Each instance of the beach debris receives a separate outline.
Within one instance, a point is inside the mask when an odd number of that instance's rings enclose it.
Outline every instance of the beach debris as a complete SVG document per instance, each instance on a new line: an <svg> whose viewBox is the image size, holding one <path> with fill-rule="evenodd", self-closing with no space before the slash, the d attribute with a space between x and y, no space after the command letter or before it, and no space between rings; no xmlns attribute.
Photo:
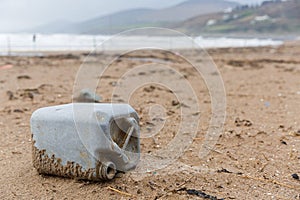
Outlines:
<svg viewBox="0 0 300 200"><path fill-rule="evenodd" d="M39 92L46 91L48 92L53 90L52 89L54 86L51 84L42 84L37 88ZM58 86L61 87L61 86L62 85Z"/></svg>
<svg viewBox="0 0 300 200"><path fill-rule="evenodd" d="M171 193L175 193L179 191L181 191L187 189L182 187L192 180L195 176L193 175L191 176L185 180L175 188L171 189L167 189L167 188L164 189L165 193L166 194L159 195L154 198L156 199L163 199Z"/></svg>
<svg viewBox="0 0 300 200"><path fill-rule="evenodd" d="M181 103L180 102L176 100L172 100L172 106L177 106Z"/></svg>
<svg viewBox="0 0 300 200"><path fill-rule="evenodd" d="M300 135L300 130L296 131L293 131L289 132L289 135L295 137L299 137Z"/></svg>
<svg viewBox="0 0 300 200"><path fill-rule="evenodd" d="M9 100L13 100L17 98L15 96L14 98L14 93L12 91L8 90L6 93L8 96Z"/></svg>
<svg viewBox="0 0 300 200"><path fill-rule="evenodd" d="M40 93L38 88L26 88L28 89L24 89L18 90L18 92L23 99L29 98L29 99L33 100L35 95L40 94Z"/></svg>
<svg viewBox="0 0 300 200"><path fill-rule="evenodd" d="M149 93L154 91L156 88L156 87L152 85L148 87L146 87L143 89L144 91Z"/></svg>
<svg viewBox="0 0 300 200"><path fill-rule="evenodd" d="M287 145L287 142L283 140L280 140L281 144Z"/></svg>
<svg viewBox="0 0 300 200"><path fill-rule="evenodd" d="M265 102L264 103L265 107L270 107L271 105L271 103L267 101Z"/></svg>
<svg viewBox="0 0 300 200"><path fill-rule="evenodd" d="M283 125L279 125L278 129L279 128L280 129L284 129L286 127Z"/></svg>
<svg viewBox="0 0 300 200"><path fill-rule="evenodd" d="M226 63L229 65L235 67L243 67L245 63L246 65L246 62L245 61L237 60L230 60Z"/></svg>
<svg viewBox="0 0 300 200"><path fill-rule="evenodd" d="M15 155L18 154L22 154L22 152L18 151L12 151L11 153Z"/></svg>
<svg viewBox="0 0 300 200"><path fill-rule="evenodd" d="M109 186L106 188L117 193L125 196L129 196L133 197L134 195L131 194L126 192L121 191L115 188L113 188Z"/></svg>
<svg viewBox="0 0 300 200"><path fill-rule="evenodd" d="M220 169L222 170L217 170L218 173L229 173L229 174L234 172L231 172L224 168Z"/></svg>
<svg viewBox="0 0 300 200"><path fill-rule="evenodd" d="M0 70L3 70L13 68L13 65L11 64L8 64L0 66Z"/></svg>
<svg viewBox="0 0 300 200"><path fill-rule="evenodd" d="M196 196L200 197L204 199L215 200L224 200L223 198L219 199L215 196L210 195L205 193L205 192L199 190L193 189L181 188L183 189L177 190L180 191L186 191L187 193L187 194Z"/></svg>
<svg viewBox="0 0 300 200"><path fill-rule="evenodd" d="M236 118L235 120L235 124L237 127L244 126L248 127L252 126L252 122L249 120L244 120L246 119L241 120L240 118Z"/></svg>
<svg viewBox="0 0 300 200"><path fill-rule="evenodd" d="M136 167L140 158L140 137L139 117L135 110L128 104L73 103L63 105L48 107L39 109L32 114L30 122L31 126L33 151L33 165L40 174L46 174L78 179L82 179L94 181L110 180L114 178L118 171L122 172L126 172Z"/></svg>
<svg viewBox="0 0 300 200"><path fill-rule="evenodd" d="M20 109L14 109L13 112L16 113L24 113L24 111Z"/></svg>
<svg viewBox="0 0 300 200"><path fill-rule="evenodd" d="M59 54L53 55L41 56L41 58L46 58L53 59L57 60L56 59L60 60L65 59L70 59L79 60L80 58L80 56L74 54L68 53L70 54Z"/></svg>
<svg viewBox="0 0 300 200"><path fill-rule="evenodd" d="M176 112L172 110L168 110L167 113L168 116L170 116L174 114Z"/></svg>
<svg viewBox="0 0 300 200"><path fill-rule="evenodd" d="M94 92L89 89L82 89L79 94L78 96L73 99L74 102L78 102L93 103L100 103L102 99L102 97L98 95Z"/></svg>
<svg viewBox="0 0 300 200"><path fill-rule="evenodd" d="M33 100L35 96L44 94L45 93L49 93L47 92L51 91L52 86L49 84L43 84L37 88L31 88L19 89L15 92L13 92L9 90L6 93L9 99L9 100L13 100L21 98L22 99L28 99Z"/></svg>
<svg viewBox="0 0 300 200"><path fill-rule="evenodd" d="M295 173L291 175L292 177L293 178L297 180L299 180L299 175Z"/></svg>
<svg viewBox="0 0 300 200"><path fill-rule="evenodd" d="M31 79L31 77L27 75L21 75L16 78L18 79Z"/></svg>

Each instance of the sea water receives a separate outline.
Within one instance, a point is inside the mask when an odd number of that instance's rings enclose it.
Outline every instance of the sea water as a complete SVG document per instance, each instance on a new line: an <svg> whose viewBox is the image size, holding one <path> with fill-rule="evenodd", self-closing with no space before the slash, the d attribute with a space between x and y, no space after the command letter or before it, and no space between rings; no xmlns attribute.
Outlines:
<svg viewBox="0 0 300 200"><path fill-rule="evenodd" d="M281 45L284 41L271 39L245 38L211 37L202 37L202 36L191 38L192 43L187 43L186 37L184 40L180 37L154 36L138 36L120 37L104 35L83 35L61 34L0 34L0 54L4 54L18 52L27 52L28 55L32 55L28 52L34 52L36 53L44 51L91 51L95 49L99 51L114 50L118 50L139 48L142 46L146 48L148 47L155 48L155 46L163 47L167 49L183 49L198 46L202 48L213 48L236 47L243 47L272 46ZM179 42L184 41L186 42Z"/></svg>

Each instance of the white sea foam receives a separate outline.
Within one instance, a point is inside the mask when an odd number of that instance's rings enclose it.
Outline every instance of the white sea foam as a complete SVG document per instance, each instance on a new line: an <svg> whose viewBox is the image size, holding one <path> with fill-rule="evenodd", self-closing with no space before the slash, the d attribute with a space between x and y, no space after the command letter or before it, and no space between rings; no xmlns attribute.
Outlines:
<svg viewBox="0 0 300 200"><path fill-rule="evenodd" d="M51 51L90 51L95 48L98 50L107 50L130 49L141 46L141 42L146 47L155 47L157 43L160 46L165 46L166 49L179 49L190 48L195 44L183 42L180 37L168 37L164 36L160 37L135 36L125 37L121 37L105 43L101 45L104 41L108 40L112 36L96 35L82 35L60 34L53 34L49 35L41 34L36 34L36 40L34 43L32 34L0 34L0 53L3 54L10 52L21 52L19 51L28 52ZM284 42L271 39L259 39L255 38L251 39L231 38L222 37L218 38L211 38L199 36L193 39L200 47L205 48L239 47L253 47L257 46L280 45Z"/></svg>

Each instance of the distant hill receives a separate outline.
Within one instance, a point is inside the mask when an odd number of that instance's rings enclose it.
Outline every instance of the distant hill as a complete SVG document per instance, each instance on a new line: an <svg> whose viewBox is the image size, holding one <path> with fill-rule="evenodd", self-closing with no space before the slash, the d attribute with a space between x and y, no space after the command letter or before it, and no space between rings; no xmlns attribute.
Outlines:
<svg viewBox="0 0 300 200"><path fill-rule="evenodd" d="M146 15L145 16L151 21L173 22L178 21L182 21L198 15L203 15L217 12L222 11L229 8L234 8L238 6L240 4L233 2L221 0L189 0L187 1L182 3L165 9L160 10L156 10L153 12Z"/></svg>
<svg viewBox="0 0 300 200"><path fill-rule="evenodd" d="M146 9L133 9L131 10L123 11L110 15L89 20L75 25L76 27L77 33L94 34L107 34L116 33L130 28L144 26L153 26L158 25L162 23L162 21L156 22L153 21L148 19L147 15L151 15L156 10Z"/></svg>
<svg viewBox="0 0 300 200"><path fill-rule="evenodd" d="M197 35L205 33L218 34L230 33L273 34L277 34L279 35L283 33L294 34L300 34L300 0L294 0L282 1L276 0L278 1L266 1L260 6L253 7L241 6L235 9L230 13L226 13L222 12L194 17L171 27L191 34L197 34Z"/></svg>
<svg viewBox="0 0 300 200"><path fill-rule="evenodd" d="M234 8L240 4L223 0L187 0L187 1L177 5L167 8L158 10L148 9L135 9L123 11L109 15L100 17L82 22L79 23L69 24L62 23L62 24L56 22L32 29L30 32L51 33L75 33L98 34L111 34L126 30L131 28L135 28L147 26L151 26L168 27L175 23L181 22L195 16L203 15L222 11L228 8Z"/></svg>

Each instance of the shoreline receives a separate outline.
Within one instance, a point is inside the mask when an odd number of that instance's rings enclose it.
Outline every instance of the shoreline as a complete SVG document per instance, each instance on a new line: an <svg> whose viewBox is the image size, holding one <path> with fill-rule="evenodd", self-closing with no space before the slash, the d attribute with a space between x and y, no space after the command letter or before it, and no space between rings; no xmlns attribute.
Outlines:
<svg viewBox="0 0 300 200"><path fill-rule="evenodd" d="M32 34L21 35L17 34L13 35L0 35L0 54L6 54L16 52L43 52L48 51L52 52L59 51L91 51L95 49L98 51L124 50L128 48L131 49L145 47L157 47L165 49L188 49L198 46L205 49L209 48L252 47L274 45L279 45L290 40L278 40L270 38L244 37L237 38L228 36L216 37L199 36L191 38L186 37L163 37L165 36L157 37L136 36L124 37L116 37L112 36L110 37L98 35L99 36L85 35L69 35L65 34L43 35L36 35L36 39L32 41Z"/></svg>

